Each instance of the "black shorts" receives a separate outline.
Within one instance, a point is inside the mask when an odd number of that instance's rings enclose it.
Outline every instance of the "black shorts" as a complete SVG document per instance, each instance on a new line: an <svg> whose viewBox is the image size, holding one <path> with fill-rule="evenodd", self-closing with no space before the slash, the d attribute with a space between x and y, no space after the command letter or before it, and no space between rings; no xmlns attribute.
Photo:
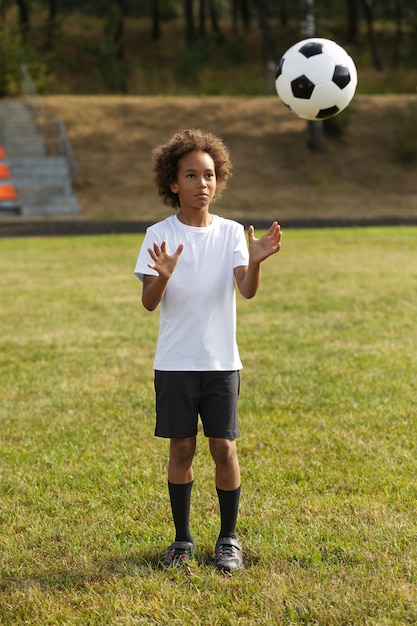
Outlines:
<svg viewBox="0 0 417 626"><path fill-rule="evenodd" d="M233 439L239 437L238 418L238 400L240 388L240 371L155 371L156 413L156 421L155 436L170 438L182 438L195 436L197 432L198 416L200 415L206 437Z"/></svg>

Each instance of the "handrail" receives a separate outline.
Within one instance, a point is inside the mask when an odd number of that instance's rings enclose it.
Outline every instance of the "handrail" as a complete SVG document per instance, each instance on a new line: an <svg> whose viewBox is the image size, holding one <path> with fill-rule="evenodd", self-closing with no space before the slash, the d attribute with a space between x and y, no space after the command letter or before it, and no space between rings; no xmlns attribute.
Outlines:
<svg viewBox="0 0 417 626"><path fill-rule="evenodd" d="M21 63L20 65L23 77L22 83L22 87L34 117L36 125L43 138L44 143L49 148L52 143L57 154L64 156L67 160L71 178L78 176L79 170L75 155L70 141L67 135L63 121L59 115L53 116L48 115L45 111L35 84L26 63Z"/></svg>
<svg viewBox="0 0 417 626"><path fill-rule="evenodd" d="M78 164L76 160L72 145L70 141L66 132L64 124L61 117L57 114L55 119L57 130L56 145L57 153L63 155L67 157L70 173L72 178L75 178L79 173Z"/></svg>

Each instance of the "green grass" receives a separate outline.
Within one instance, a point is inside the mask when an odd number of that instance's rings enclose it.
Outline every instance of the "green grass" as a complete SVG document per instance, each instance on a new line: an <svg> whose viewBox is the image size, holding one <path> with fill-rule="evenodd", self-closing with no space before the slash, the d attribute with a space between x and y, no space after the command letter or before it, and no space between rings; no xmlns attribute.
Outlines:
<svg viewBox="0 0 417 626"><path fill-rule="evenodd" d="M160 572L157 565L173 535L166 488L167 443L153 438L154 404L152 366L159 315L142 310L139 284L132 273L142 236L131 236L5 240L0 241L1 390L0 401L0 624L70 625L276 625L416 624L417 618L416 426L417 334L417 301L416 228L284 231L282 252L264 264L262 289L253 301L238 300L239 340L243 362L239 449L243 483L239 535L245 549L246 569L231 578L215 573L210 562L219 526L213 479L213 466L201 433L195 463L192 528L198 547L195 561L184 572Z"/></svg>

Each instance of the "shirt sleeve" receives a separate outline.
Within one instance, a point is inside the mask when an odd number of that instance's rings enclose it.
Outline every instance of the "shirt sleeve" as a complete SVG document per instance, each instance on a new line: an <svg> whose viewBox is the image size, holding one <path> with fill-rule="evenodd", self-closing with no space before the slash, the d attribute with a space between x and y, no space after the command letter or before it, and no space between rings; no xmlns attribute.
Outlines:
<svg viewBox="0 0 417 626"><path fill-rule="evenodd" d="M233 267L248 266L249 262L249 256L248 247L245 234L243 225L237 224L235 239L234 255L233 262Z"/></svg>
<svg viewBox="0 0 417 626"><path fill-rule="evenodd" d="M148 267L148 263L152 263L152 259L148 251L148 248L153 248L154 243L157 239L156 235L153 231L152 228L148 228L139 253L134 271L135 276L142 281L145 274L149 275L158 276L157 272L151 268Z"/></svg>

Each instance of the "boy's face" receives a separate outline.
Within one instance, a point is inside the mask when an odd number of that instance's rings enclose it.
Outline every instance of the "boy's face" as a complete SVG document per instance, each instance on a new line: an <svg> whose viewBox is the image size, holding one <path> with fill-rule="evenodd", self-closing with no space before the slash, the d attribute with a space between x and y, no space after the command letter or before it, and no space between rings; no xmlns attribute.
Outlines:
<svg viewBox="0 0 417 626"><path fill-rule="evenodd" d="M216 177L214 161L208 153L199 151L193 151L183 156L178 163L177 180L171 184L171 192L178 194L180 206L180 210L207 210L214 197L216 190Z"/></svg>

